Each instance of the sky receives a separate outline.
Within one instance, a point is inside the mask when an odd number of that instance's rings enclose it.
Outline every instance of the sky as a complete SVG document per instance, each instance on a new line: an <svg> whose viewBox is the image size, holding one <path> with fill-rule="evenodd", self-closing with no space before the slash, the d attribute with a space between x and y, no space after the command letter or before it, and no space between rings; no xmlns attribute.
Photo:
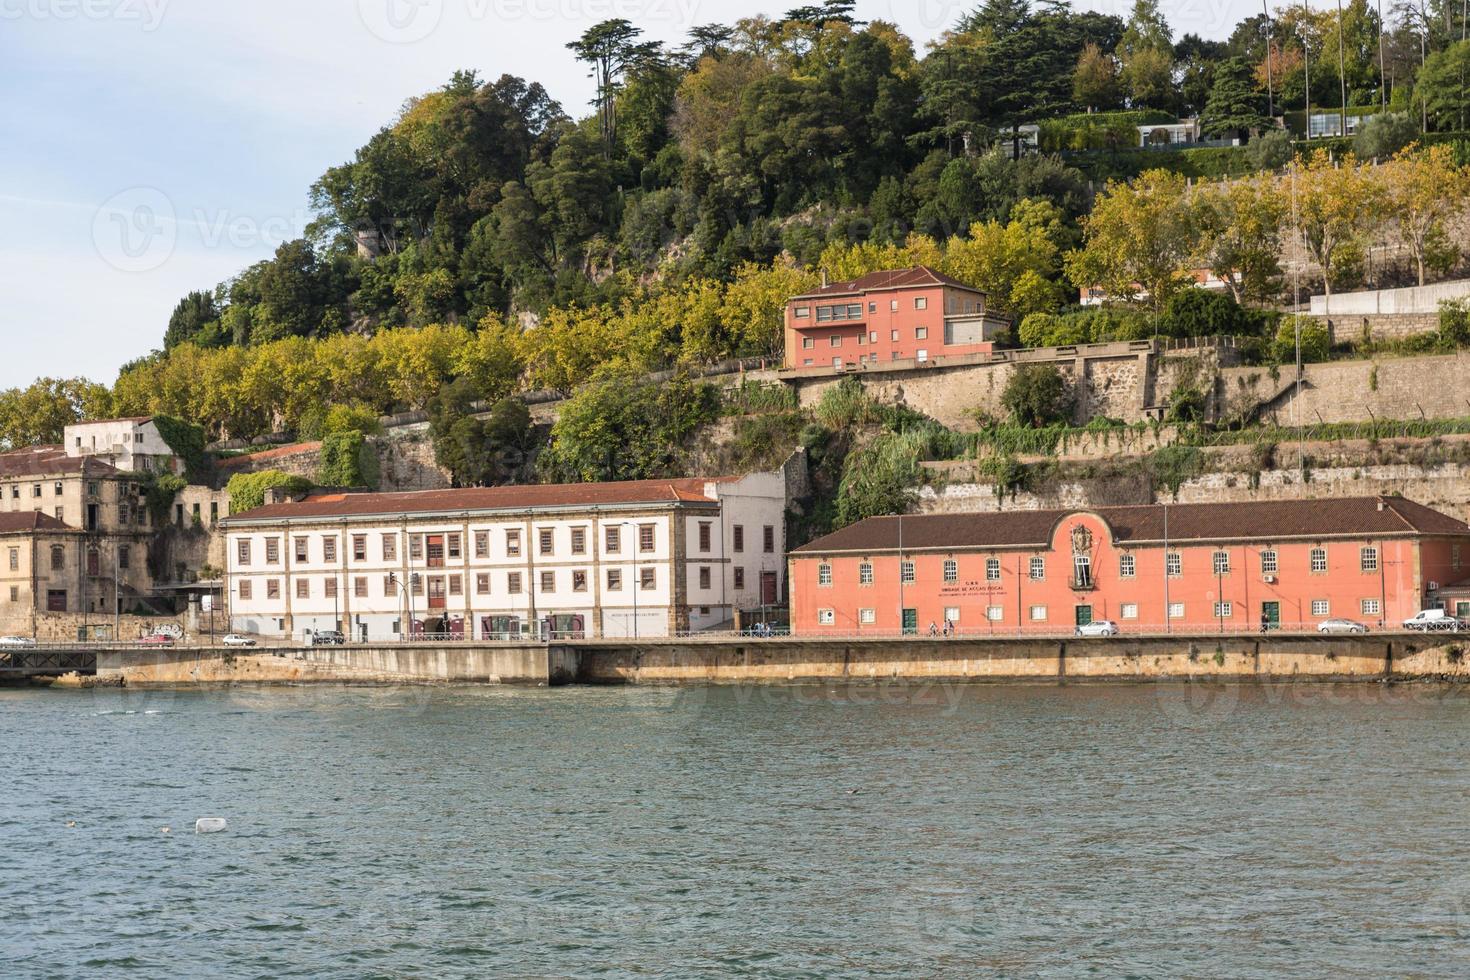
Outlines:
<svg viewBox="0 0 1470 980"><path fill-rule="evenodd" d="M0 0L0 330L6 341L0 361L0 389L26 384L38 377L86 376L110 384L122 364L159 346L173 305L191 289L209 289L302 233L310 219L307 189L326 168L344 162L413 95L441 87L456 69L471 68L490 80L507 72L540 82L573 116L586 114L592 83L564 46L598 21L621 16L643 28L649 38L680 43L691 26L760 14L779 16L793 0ZM922 48L980 0L858 0L858 17L894 21ZM1246 0L1163 0L1161 6L1175 31L1222 39L1253 8ZM1129 0L1090 0L1085 7L1126 16Z"/></svg>

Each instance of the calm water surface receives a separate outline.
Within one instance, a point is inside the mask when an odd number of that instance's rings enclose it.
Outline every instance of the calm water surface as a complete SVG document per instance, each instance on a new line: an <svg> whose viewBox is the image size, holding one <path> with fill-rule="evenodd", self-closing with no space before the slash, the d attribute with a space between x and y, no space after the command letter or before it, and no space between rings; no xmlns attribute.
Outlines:
<svg viewBox="0 0 1470 980"><path fill-rule="evenodd" d="M0 975L8 977L427 977L495 975L812 976L852 975L1446 976L1470 974L1470 867L1466 866L1470 692L1430 686L1137 687L449 690L282 689L161 692L0 690ZM194 818L225 815L229 833L196 837Z"/></svg>

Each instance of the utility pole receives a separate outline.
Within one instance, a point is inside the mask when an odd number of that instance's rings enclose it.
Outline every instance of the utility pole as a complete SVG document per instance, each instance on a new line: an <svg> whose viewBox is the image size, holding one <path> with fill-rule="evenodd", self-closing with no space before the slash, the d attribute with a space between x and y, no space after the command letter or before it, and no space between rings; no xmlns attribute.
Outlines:
<svg viewBox="0 0 1470 980"><path fill-rule="evenodd" d="M1340 136L1347 137L1346 111L1347 105L1347 93L1345 75L1345 57L1344 22L1342 4L1341 0L1338 0L1338 37L1340 88L1341 101L1340 106Z"/></svg>
<svg viewBox="0 0 1470 980"><path fill-rule="evenodd" d="M1384 27L1382 5L1382 0L1378 0L1378 13L1379 17L1378 28L1378 42L1380 69L1380 77L1379 84L1382 107L1386 110L1388 103L1386 65L1383 36L1384 32Z"/></svg>
<svg viewBox="0 0 1470 980"><path fill-rule="evenodd" d="M1299 35L1302 41L1304 65L1304 96L1305 138L1309 142L1312 136L1311 127L1310 68L1310 49L1309 20L1305 19L1299 28ZM1304 2L1303 10L1306 17L1310 18L1310 11Z"/></svg>
<svg viewBox="0 0 1470 980"><path fill-rule="evenodd" d="M1266 45L1266 61L1268 92L1268 118L1274 119L1274 101L1272 55L1272 49L1271 45L1272 35L1271 20L1267 0L1263 0L1263 12L1265 19Z"/></svg>

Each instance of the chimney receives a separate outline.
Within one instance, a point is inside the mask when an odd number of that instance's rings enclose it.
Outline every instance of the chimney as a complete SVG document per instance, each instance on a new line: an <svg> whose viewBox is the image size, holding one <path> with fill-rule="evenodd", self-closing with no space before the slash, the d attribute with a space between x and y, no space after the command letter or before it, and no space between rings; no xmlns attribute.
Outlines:
<svg viewBox="0 0 1470 980"><path fill-rule="evenodd" d="M826 288L828 285L828 276L827 271L824 266L821 271L821 284L822 288Z"/></svg>
<svg viewBox="0 0 1470 980"><path fill-rule="evenodd" d="M1381 496L1377 500L1377 510L1381 512L1385 511L1386 507L1386 502Z"/></svg>

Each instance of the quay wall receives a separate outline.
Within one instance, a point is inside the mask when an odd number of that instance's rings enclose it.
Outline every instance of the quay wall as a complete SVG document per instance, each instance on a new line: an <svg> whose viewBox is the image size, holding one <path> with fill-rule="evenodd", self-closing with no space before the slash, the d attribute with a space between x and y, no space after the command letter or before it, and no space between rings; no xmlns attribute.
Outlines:
<svg viewBox="0 0 1470 980"><path fill-rule="evenodd" d="M420 645L396 647L285 648L230 652L217 649L124 650L98 652L98 682L144 687L225 684L515 684L549 686L571 683L599 685L760 684L885 681L1038 682L1180 679L1470 679L1470 640L1401 634L1352 637L1274 636L969 639L693 639L657 642L595 641L549 645Z"/></svg>
<svg viewBox="0 0 1470 980"><path fill-rule="evenodd" d="M344 647L303 647L238 650L205 649L115 650L99 652L97 666L98 679L137 687L203 684L293 684L318 682L356 684L497 684L546 686L570 682L578 669L574 651L537 644L516 645L458 644L451 646L416 644L402 646Z"/></svg>

